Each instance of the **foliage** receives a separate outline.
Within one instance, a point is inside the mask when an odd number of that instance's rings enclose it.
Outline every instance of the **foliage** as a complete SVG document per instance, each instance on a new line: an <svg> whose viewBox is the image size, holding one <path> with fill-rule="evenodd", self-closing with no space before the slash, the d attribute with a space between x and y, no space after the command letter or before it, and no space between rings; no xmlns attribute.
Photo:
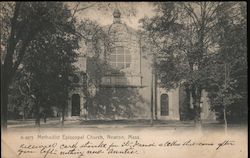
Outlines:
<svg viewBox="0 0 250 158"><path fill-rule="evenodd" d="M191 93L193 100L193 104L196 109L196 119L199 119L199 103L202 90L209 91L212 105L219 105L223 110L224 105L232 105L240 100L245 100L246 96L246 90L241 91L238 87L246 84L246 39L245 35L246 29L245 21L246 17L245 3L229 2L230 3L222 2L165 2L163 3L155 3L157 14L151 18L145 18L141 20L144 29L152 45L155 49L156 64L155 65L162 83L168 88L174 88L181 85L186 86L187 93ZM234 73L240 73L243 77L244 82L240 79L233 75L232 71L236 71ZM227 63L227 80L225 85L225 73L223 63ZM243 91L244 97L240 97ZM223 97L223 103L221 101Z"/></svg>
<svg viewBox="0 0 250 158"><path fill-rule="evenodd" d="M30 97L23 98L25 103L32 95L36 106L36 115L39 115L39 105L43 106L45 109L49 109L51 105L57 105L60 107L65 104L67 97L67 93L70 83L68 77L72 72L74 68L73 68L72 64L77 56L75 50L78 49L78 41L79 37L76 34L75 25L75 21L67 7L60 2L29 2L21 3L17 2L10 4L14 10L8 10L14 14L7 12L9 16L4 16L6 20L4 24L8 29L5 29L7 37L3 39L5 58L2 64L4 77L3 79L8 89L8 85L12 82L7 83L14 78L18 86L22 86L21 82L28 83L29 90L24 93ZM16 76L20 75L20 76L28 74L28 78L22 78Z"/></svg>
<svg viewBox="0 0 250 158"><path fill-rule="evenodd" d="M246 23L246 5L243 3L238 3L235 7L223 12L218 12L218 17L219 17L217 29L218 31L218 43L220 47L218 55L214 59L215 63L211 66L217 74L210 74L211 78L211 83L214 89L207 89L210 93L210 100L213 107L217 111L221 111L223 107L227 108L227 114L232 121L238 121L243 120L247 118L247 78L247 50ZM223 7L228 8L229 4L225 3Z"/></svg>

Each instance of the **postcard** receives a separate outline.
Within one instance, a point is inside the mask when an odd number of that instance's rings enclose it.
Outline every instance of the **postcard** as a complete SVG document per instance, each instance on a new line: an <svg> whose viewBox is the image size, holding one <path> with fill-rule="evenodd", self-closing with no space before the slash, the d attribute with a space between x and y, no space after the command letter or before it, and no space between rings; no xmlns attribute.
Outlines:
<svg viewBox="0 0 250 158"><path fill-rule="evenodd" d="M219 158L223 157L232 158L246 158L248 154L248 124L247 53L247 15L245 2L124 2L55 2L1 2L1 65L1 157L6 158L106 158L110 157L133 158Z"/></svg>

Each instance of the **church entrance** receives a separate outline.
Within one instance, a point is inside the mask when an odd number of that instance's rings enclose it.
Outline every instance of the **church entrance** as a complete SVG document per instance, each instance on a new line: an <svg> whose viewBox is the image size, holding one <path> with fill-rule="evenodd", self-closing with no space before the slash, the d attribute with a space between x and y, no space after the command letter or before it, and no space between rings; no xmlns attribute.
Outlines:
<svg viewBox="0 0 250 158"><path fill-rule="evenodd" d="M161 110L161 116L168 116L169 114L169 99L167 94L163 94L162 93L160 102Z"/></svg>
<svg viewBox="0 0 250 158"><path fill-rule="evenodd" d="M72 96L72 101L71 99L72 103L72 116L80 116L80 98L79 94L75 94L73 95Z"/></svg>

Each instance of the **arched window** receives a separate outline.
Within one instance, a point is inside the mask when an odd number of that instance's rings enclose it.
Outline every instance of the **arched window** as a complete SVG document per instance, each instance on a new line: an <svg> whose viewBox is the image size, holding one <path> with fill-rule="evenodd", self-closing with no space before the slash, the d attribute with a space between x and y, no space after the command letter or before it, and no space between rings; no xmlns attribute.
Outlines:
<svg viewBox="0 0 250 158"><path fill-rule="evenodd" d="M110 63L112 67L120 70L121 69L122 69L130 67L131 61L131 55L129 49L125 48L121 46L117 47L116 47L111 50L110 59Z"/></svg>
<svg viewBox="0 0 250 158"><path fill-rule="evenodd" d="M71 100L72 98L71 102L72 100L72 116L80 116L80 98L79 94L73 94Z"/></svg>
<svg viewBox="0 0 250 158"><path fill-rule="evenodd" d="M161 116L168 116L169 114L169 98L167 94L162 94L160 100L161 98L161 105L160 103L161 109Z"/></svg>

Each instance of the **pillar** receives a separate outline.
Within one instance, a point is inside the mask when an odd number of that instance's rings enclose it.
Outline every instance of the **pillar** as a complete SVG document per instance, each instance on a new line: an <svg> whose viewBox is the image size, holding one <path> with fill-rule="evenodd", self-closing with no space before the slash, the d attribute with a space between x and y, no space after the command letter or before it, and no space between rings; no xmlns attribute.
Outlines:
<svg viewBox="0 0 250 158"><path fill-rule="evenodd" d="M72 95L70 94L68 99L68 103L67 114L68 117L71 117L72 105L71 99L72 101Z"/></svg>
<svg viewBox="0 0 250 158"><path fill-rule="evenodd" d="M84 100L83 95L80 95L80 110L79 108L80 112L80 116L83 116L84 114Z"/></svg>

